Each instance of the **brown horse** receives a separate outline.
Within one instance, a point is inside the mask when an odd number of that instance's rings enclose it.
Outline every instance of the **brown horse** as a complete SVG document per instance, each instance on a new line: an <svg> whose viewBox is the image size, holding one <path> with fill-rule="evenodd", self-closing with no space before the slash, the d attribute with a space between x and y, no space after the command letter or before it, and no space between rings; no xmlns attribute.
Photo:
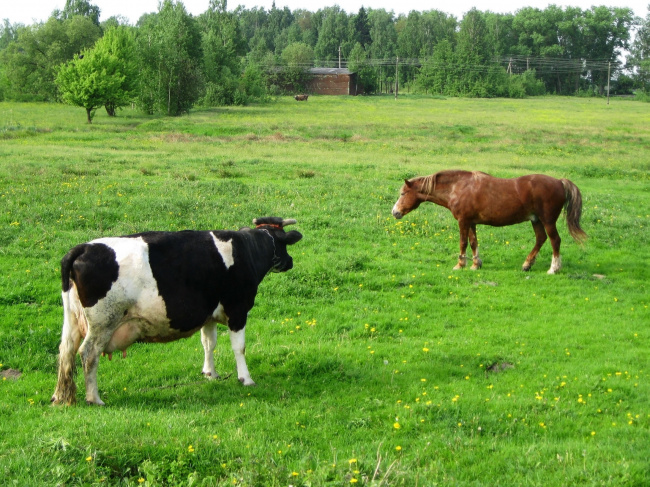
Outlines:
<svg viewBox="0 0 650 487"><path fill-rule="evenodd" d="M466 267L468 238L472 251L473 271L483 266L478 254L476 224L484 224L494 226L502 226L531 221L536 237L535 245L522 266L522 270L527 271L531 268L543 243L550 237L553 253L552 262L547 274L554 274L561 268L560 247L561 240L556 227L556 222L564 207L569 233L578 243L582 243L587 236L580 226L582 203L581 193L575 184L566 179L556 179L546 175L534 174L511 179L501 179L479 171L446 170L427 176L406 180L391 213L398 219L415 209L424 201L429 201L449 209L458 222L460 233L460 256L455 269Z"/></svg>

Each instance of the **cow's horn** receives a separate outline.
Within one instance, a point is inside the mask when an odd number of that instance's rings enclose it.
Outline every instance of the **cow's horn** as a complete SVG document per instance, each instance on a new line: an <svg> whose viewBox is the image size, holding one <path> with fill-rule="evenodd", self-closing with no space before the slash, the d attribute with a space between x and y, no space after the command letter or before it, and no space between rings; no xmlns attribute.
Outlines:
<svg viewBox="0 0 650 487"><path fill-rule="evenodd" d="M297 220L295 219L284 219L282 223L282 227L288 226L289 225L296 224L297 222Z"/></svg>

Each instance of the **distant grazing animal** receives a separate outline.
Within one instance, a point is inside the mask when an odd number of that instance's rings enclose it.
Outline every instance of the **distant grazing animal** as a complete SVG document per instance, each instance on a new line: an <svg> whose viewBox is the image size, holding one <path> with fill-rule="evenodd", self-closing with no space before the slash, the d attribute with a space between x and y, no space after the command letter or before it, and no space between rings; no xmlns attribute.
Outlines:
<svg viewBox="0 0 650 487"><path fill-rule="evenodd" d="M166 342L188 337L200 330L205 354L203 372L210 380L219 377L215 369L213 353L217 340L216 323L228 325L239 380L245 385L254 385L245 362L245 329L248 311L253 307L259 285L268 272L283 272L293 268L293 261L287 252L287 246L297 243L303 236L297 231L285 232L284 227L297 222L276 217L254 219L255 229L243 228L238 231L209 231L147 232L128 236L100 238L77 246L70 250L61 261L62 292L64 317L59 359L58 382L51 402L70 404L76 402L76 386L74 382L75 356L79 351L84 371L87 403L103 405L98 393L97 372L99 356L121 350L126 357L126 348L135 342Z"/></svg>
<svg viewBox="0 0 650 487"><path fill-rule="evenodd" d="M300 101L307 101L308 99L308 95L306 94L299 94L301 95L296 95L294 96L295 100Z"/></svg>
<svg viewBox="0 0 650 487"><path fill-rule="evenodd" d="M482 172L475 171L447 170L428 176L405 180L400 196L392 210L394 217L399 219L416 208L424 201L429 201L449 209L458 222L460 233L460 255L455 270L465 267L467 259L466 252L469 237L473 262L471 269L477 270L483 265L478 253L476 224L484 224L494 226L504 226L531 220L537 242L521 267L526 272L531 268L543 243L550 237L553 253L552 262L547 274L555 274L561 267L560 246L561 240L556 227L556 221L564 207L569 233L580 244L587 236L580 226L582 203L581 193L575 184L566 179L557 179L544 175L536 174L510 179L497 178Z"/></svg>

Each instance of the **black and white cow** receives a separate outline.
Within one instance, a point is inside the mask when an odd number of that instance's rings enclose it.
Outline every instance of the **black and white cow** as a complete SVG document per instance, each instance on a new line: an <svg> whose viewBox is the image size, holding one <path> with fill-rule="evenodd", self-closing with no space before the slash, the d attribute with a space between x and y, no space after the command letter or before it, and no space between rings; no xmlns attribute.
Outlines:
<svg viewBox="0 0 650 487"><path fill-rule="evenodd" d="M202 373L211 379L219 377L215 369L213 354L217 339L216 322L228 325L239 379L244 385L254 385L245 362L245 329L248 311L253 307L258 286L269 271L283 272L293 268L293 261L287 252L287 246L297 243L303 236L297 231L285 232L284 227L296 222L275 217L254 219L255 229L243 228L238 231L206 231L150 232L120 237L101 238L73 247L61 261L64 318L59 359L58 382L52 399L54 403L73 404L76 400L76 386L74 382L75 356L79 352L84 370L87 403L103 405L98 393L97 372L99 356L121 350L125 357L127 347L136 342L167 342L190 336L200 329L205 356Z"/></svg>

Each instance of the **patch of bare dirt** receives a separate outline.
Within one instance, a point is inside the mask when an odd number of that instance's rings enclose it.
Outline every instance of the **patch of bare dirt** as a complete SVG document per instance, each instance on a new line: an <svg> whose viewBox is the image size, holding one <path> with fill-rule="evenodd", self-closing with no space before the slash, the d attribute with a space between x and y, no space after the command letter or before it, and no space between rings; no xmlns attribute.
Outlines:
<svg viewBox="0 0 650 487"><path fill-rule="evenodd" d="M14 369L7 369L0 372L0 377L1 375L3 379L8 379L15 380L21 377L22 373L18 370Z"/></svg>

